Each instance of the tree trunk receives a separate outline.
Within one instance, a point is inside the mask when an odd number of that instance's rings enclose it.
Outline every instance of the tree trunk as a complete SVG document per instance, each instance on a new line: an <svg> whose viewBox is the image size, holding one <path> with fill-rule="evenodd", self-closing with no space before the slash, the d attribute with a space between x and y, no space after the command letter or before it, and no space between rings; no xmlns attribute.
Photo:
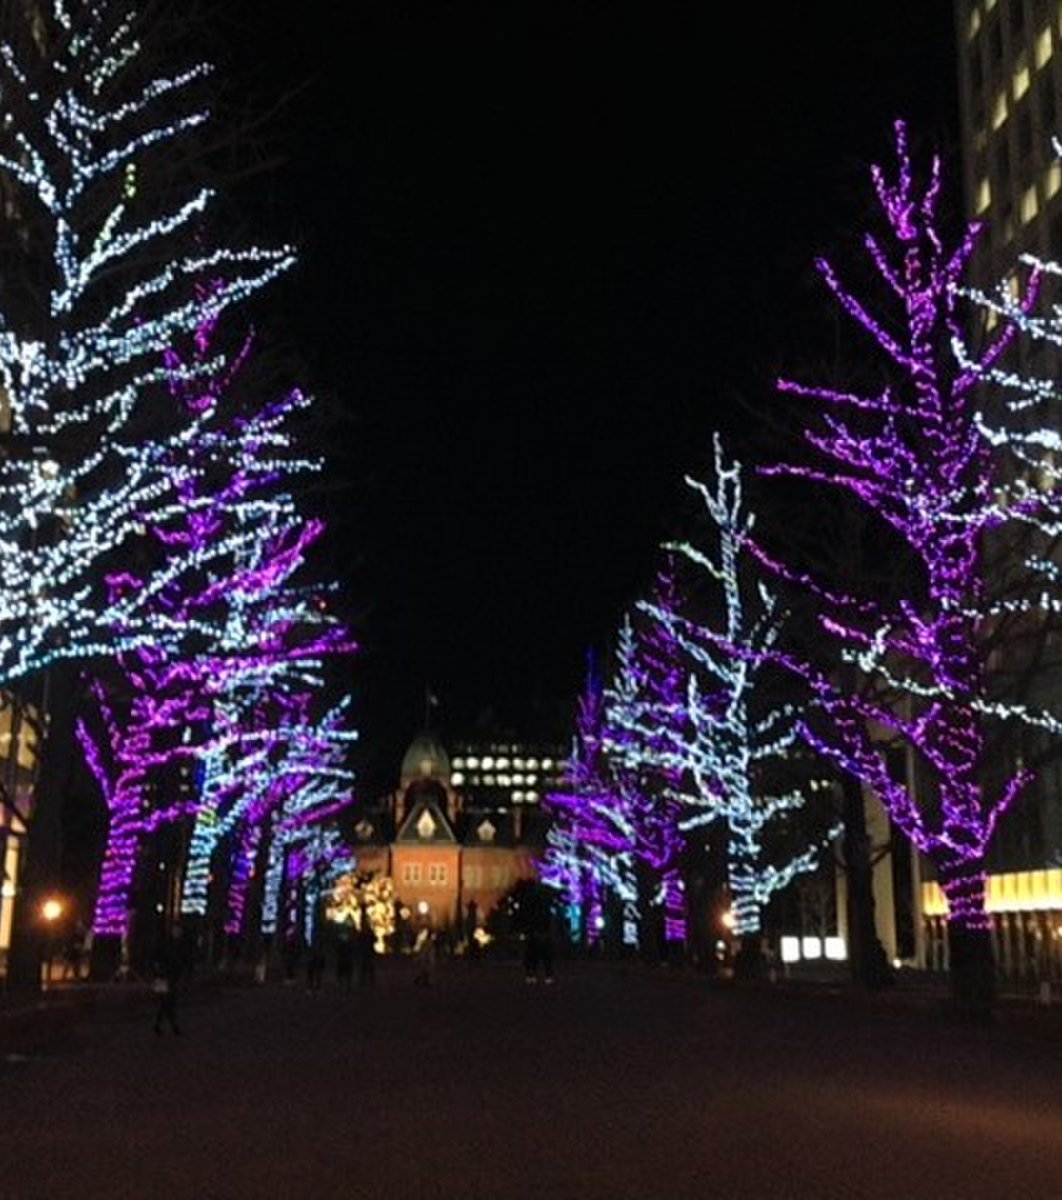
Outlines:
<svg viewBox="0 0 1062 1200"><path fill-rule="evenodd" d="M763 937L761 932L757 932L741 936L733 964L734 979L744 981L760 980L765 978L767 962L763 947Z"/></svg>
<svg viewBox="0 0 1062 1200"><path fill-rule="evenodd" d="M951 992L953 1006L959 1014L974 1019L990 1019L996 996L994 955L992 949L990 924L985 909L985 878L981 863L961 863L949 871L947 865L937 864L941 887L949 904L948 931Z"/></svg>
<svg viewBox="0 0 1062 1200"><path fill-rule="evenodd" d="M959 1013L975 1018L989 1018L996 998L994 960L989 929L961 929L948 926L952 1002Z"/></svg>
<svg viewBox="0 0 1062 1200"><path fill-rule="evenodd" d="M852 981L859 987L869 990L881 990L894 982L893 972L877 933L870 840L868 836L862 786L853 776L846 774L842 778L843 816L843 850L846 872L847 894L848 953Z"/></svg>

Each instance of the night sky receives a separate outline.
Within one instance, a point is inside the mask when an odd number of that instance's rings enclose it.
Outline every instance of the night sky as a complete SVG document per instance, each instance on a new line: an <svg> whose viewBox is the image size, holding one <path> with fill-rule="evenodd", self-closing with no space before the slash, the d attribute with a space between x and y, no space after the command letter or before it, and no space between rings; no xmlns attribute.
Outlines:
<svg viewBox="0 0 1062 1200"><path fill-rule="evenodd" d="M295 92L266 130L284 160L247 193L256 231L298 243L302 266L269 300L326 417L328 565L343 581L342 603L363 648L351 674L367 790L392 785L400 752L423 722L426 685L440 698L433 722L450 738L509 727L524 735L562 734L584 675L587 650L607 646L625 607L643 593L684 498L683 473L703 469L714 428L754 457L757 435L743 401L769 399L776 374L816 363L831 335L810 263L824 249L843 261L870 206L868 164L888 160L891 121L906 118L917 145L941 149L956 171L956 67L950 3L940 0L727 6L698 3L387 3L292 7L255 0L225 0L221 68L234 92L267 104Z"/></svg>

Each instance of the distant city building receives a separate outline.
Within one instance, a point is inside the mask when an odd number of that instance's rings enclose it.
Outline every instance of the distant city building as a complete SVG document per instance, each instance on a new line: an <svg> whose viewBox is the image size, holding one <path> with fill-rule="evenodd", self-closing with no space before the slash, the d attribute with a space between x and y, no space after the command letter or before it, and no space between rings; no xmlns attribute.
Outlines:
<svg viewBox="0 0 1062 1200"><path fill-rule="evenodd" d="M524 805L537 805L545 794L559 786L568 752L566 748L557 745L504 741L462 742L455 744L452 762L452 784L478 805L509 807Z"/></svg>

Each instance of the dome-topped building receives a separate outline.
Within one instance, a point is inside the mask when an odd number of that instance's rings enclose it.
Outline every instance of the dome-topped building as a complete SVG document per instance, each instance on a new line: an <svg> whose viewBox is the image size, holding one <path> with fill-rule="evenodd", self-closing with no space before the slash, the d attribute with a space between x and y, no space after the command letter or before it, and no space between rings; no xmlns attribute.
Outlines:
<svg viewBox="0 0 1062 1200"><path fill-rule="evenodd" d="M403 790L415 782L426 779L433 779L448 788L451 782L451 766L448 754L436 736L429 731L424 731L417 736L410 745L403 758L400 773L400 786Z"/></svg>

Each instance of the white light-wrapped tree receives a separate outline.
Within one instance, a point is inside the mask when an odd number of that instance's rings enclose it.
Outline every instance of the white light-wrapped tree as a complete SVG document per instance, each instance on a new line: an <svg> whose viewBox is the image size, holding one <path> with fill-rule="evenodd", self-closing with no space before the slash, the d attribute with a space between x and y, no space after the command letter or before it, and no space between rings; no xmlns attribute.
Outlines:
<svg viewBox="0 0 1062 1200"><path fill-rule="evenodd" d="M140 644L177 646L189 631L180 620L159 610L158 597L184 573L199 570L214 548L210 546L194 562L171 554L149 564L142 534L148 518L159 528L180 517L181 445L203 436L214 414L208 408L190 418L170 402L164 356L170 347L283 272L293 261L289 250L211 245L202 232L215 195L185 168L196 159L188 147L208 118L197 96L210 71L205 65L154 72L169 46L141 47L137 33L151 29L129 4L115 0L44 0L38 5L8 5L0 16L0 348L0 686L8 686L57 662L108 654ZM57 841L59 756L47 748L23 879L16 943L29 931L25 921L51 871ZM70 680L51 690L51 739L70 741ZM135 561L143 584L136 589L110 586ZM26 960L24 974L33 979L36 965Z"/></svg>
<svg viewBox="0 0 1062 1200"><path fill-rule="evenodd" d="M660 752L668 744L666 730L682 728L684 704L682 692L686 679L675 655L668 654L666 632L643 616L638 630L628 614L620 629L612 679L605 692L602 737L614 785L612 803L600 814L610 830L612 844L628 853L635 864L639 895L637 916L644 930L652 917L659 916L658 942L683 944L685 937L685 908L681 870L685 843L681 828L685 813L679 789L679 772L661 767Z"/></svg>
<svg viewBox="0 0 1062 1200"><path fill-rule="evenodd" d="M200 231L214 195L193 183L181 192L162 163L170 146L208 119L193 95L206 67L146 78L135 33L136 16L125 3L58 1L42 7L38 31L0 45L0 162L9 228L0 255L0 381L6 426L0 442L0 685L62 658L111 652L117 639L157 641L184 631L153 610L152 599L189 562L171 558L137 590L108 589L104 573L137 545L147 514L159 525L180 514L176 449L201 435L213 415L209 408L190 417L170 403L164 357L172 345L285 270L293 260L290 251L203 246ZM151 190L155 166L165 188Z"/></svg>
<svg viewBox="0 0 1062 1200"><path fill-rule="evenodd" d="M719 822L726 840L728 881L734 934L740 940L739 967L753 974L759 969L764 908L772 897L800 874L814 870L820 860L823 837L815 837L811 846L792 826L791 816L805 805L804 791L797 786L775 790L776 782L792 775L787 766L800 751L795 708L781 700L777 666L773 662L784 620L777 596L760 577L749 545L756 519L743 503L740 463L726 463L720 439L715 436L713 478L708 482L686 479L704 505L703 529L696 543L688 540L671 548L691 562L705 585L699 596L706 610L720 615L695 619L676 606L648 603L646 609L689 664L687 692L679 729L663 726L657 738L657 762L684 779L683 796L692 811L683 824L685 830Z"/></svg>

